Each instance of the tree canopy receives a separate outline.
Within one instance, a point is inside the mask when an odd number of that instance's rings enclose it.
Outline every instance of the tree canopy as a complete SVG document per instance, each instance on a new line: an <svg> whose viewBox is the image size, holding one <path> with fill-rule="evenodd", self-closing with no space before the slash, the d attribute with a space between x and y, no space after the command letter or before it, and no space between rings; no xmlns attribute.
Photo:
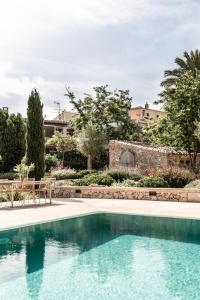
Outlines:
<svg viewBox="0 0 200 300"><path fill-rule="evenodd" d="M107 141L106 142L106 137L103 131L98 130L97 126L91 123L88 123L85 127L81 129L76 137L78 150L85 156L87 157L87 165L88 169L92 169L92 162L94 159L98 160L100 156L103 152L105 152Z"/></svg>
<svg viewBox="0 0 200 300"><path fill-rule="evenodd" d="M115 90L112 92L108 90L108 86L100 86L93 88L95 94L86 94L84 98L77 100L73 92L68 89L66 95L70 100L74 108L78 113L77 117L74 120L73 126L75 126L76 130L80 130L86 127L89 123L94 125L100 130L104 132L108 140L111 139L125 139L130 140L134 139L138 136L139 128L129 117L129 111L131 107L132 101L132 97L130 97L128 90Z"/></svg>
<svg viewBox="0 0 200 300"><path fill-rule="evenodd" d="M20 163L21 160L25 153L25 125L21 115L19 113L15 115L16 114L9 114L1 109L0 110L0 144L1 166L1 171L7 172L8 171L12 170L15 165Z"/></svg>
<svg viewBox="0 0 200 300"><path fill-rule="evenodd" d="M47 141L47 145L51 145L55 146L56 150L60 153L61 153L62 157L62 163L64 163L64 159L65 153L75 150L76 146L74 139L69 135L65 135L59 132L56 132L53 136L52 138Z"/></svg>
<svg viewBox="0 0 200 300"><path fill-rule="evenodd" d="M162 86L167 87L174 85L175 82L181 75L183 73L186 71L191 71L194 76L196 75L196 71L199 70L200 70L200 52L197 48L195 51L190 51L190 53L189 54L186 50L185 53L184 51L183 58L177 57L175 58L175 62L177 66L177 67L171 70L166 70L164 73L165 78L161 83Z"/></svg>
<svg viewBox="0 0 200 300"><path fill-rule="evenodd" d="M196 171L196 162L197 154L200 150L200 140L198 135L198 131L200 120L200 71L196 70L195 75L193 71L183 71L173 84L173 90L171 87L165 86L162 95L162 99L167 116L159 121L158 123L144 129L145 134L150 133L149 137L152 142L160 143L167 145L176 146L187 151L190 159L190 164L193 170Z"/></svg>

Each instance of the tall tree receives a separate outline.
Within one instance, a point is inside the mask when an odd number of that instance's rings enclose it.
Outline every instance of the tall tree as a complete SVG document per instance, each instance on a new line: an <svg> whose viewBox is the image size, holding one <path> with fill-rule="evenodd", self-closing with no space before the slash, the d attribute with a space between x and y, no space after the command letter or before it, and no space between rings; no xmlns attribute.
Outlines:
<svg viewBox="0 0 200 300"><path fill-rule="evenodd" d="M76 140L77 138L77 143L78 149L83 155L87 157L87 165L88 169L92 169L92 161L95 159L99 159L100 155L104 152L106 148L106 143L107 145L105 134L101 131L99 131L96 125L89 123L88 123L84 129L83 127L77 135Z"/></svg>
<svg viewBox="0 0 200 300"><path fill-rule="evenodd" d="M123 136L123 139L131 140L137 137L139 128L129 117L129 111L131 107L132 101L132 97L130 97L128 90L114 90L113 92L109 91L107 86L99 86L94 88L94 95L87 94L83 99L76 100L73 92L68 89L67 90L66 96L68 96L74 108L78 113L77 117L74 120L74 125L77 130L80 130L86 127L87 124L94 124L100 131L104 131L108 140L111 139L121 139Z"/></svg>
<svg viewBox="0 0 200 300"><path fill-rule="evenodd" d="M25 125L23 120L20 114L14 115L16 114L10 114L10 115L2 110L0 110L0 154L2 158L1 165L2 171L6 172L12 170L15 165L20 163L21 160L25 153Z"/></svg>
<svg viewBox="0 0 200 300"><path fill-rule="evenodd" d="M185 53L184 51L183 58L177 57L175 58L175 62L177 66L177 67L171 70L167 70L164 72L165 78L161 83L162 86L166 87L173 86L175 82L181 75L183 73L186 71L191 71L194 76L196 76L196 71L199 70L200 70L200 52L197 48L195 51L190 51L190 53L189 54L186 50Z"/></svg>
<svg viewBox="0 0 200 300"><path fill-rule="evenodd" d="M44 141L44 137L43 114L43 104L41 103L41 99L39 93L35 88L31 93L28 100L27 117L27 150L26 154L27 158L27 164L29 164L33 163L35 167L33 172L36 180L40 180L44 175L44 168L45 170L44 161L44 154L45 150Z"/></svg>
<svg viewBox="0 0 200 300"><path fill-rule="evenodd" d="M196 171L197 154L200 150L200 143L199 139L197 135L198 125L200 121L200 72L196 71L195 77L192 71L184 71L176 81L173 88L173 93L171 89L169 93L166 87L163 95L163 99L165 110L167 113L167 119L170 124L171 128L171 133L174 137L179 143L180 147L188 152L192 169Z"/></svg>

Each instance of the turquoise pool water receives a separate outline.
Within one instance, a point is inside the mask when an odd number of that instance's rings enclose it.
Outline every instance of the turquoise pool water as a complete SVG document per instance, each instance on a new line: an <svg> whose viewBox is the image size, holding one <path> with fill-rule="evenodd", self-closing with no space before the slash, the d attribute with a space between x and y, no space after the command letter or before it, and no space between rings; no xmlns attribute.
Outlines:
<svg viewBox="0 0 200 300"><path fill-rule="evenodd" d="M61 300L127 300L160 299L165 300L176 299L200 299L200 220L190 220L111 214L96 214L87 216L53 222L0 232L0 300L25 300L30 299Z"/></svg>

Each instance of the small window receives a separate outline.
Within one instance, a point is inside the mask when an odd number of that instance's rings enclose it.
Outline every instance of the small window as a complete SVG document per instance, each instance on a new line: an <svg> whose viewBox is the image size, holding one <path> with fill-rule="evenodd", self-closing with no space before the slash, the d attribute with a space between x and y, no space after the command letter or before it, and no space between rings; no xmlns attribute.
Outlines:
<svg viewBox="0 0 200 300"><path fill-rule="evenodd" d="M190 163L189 159L188 161L187 159L185 163L187 164L185 165L187 165L191 164Z"/></svg>
<svg viewBox="0 0 200 300"><path fill-rule="evenodd" d="M159 115L157 115L157 120L159 117Z"/></svg>
<svg viewBox="0 0 200 300"><path fill-rule="evenodd" d="M146 116L149 117L149 113L147 113Z"/></svg>

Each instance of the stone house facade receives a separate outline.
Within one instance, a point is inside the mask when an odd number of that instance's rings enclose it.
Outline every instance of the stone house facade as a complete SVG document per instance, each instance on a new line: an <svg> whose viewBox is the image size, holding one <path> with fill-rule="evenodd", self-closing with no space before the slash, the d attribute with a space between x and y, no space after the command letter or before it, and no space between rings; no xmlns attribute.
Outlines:
<svg viewBox="0 0 200 300"><path fill-rule="evenodd" d="M141 126L144 126L150 123L154 123L158 121L158 120L166 115L167 114L163 111L152 109L150 109L148 103L147 104L146 102L145 107L140 106L131 108L129 111L129 115L132 120L133 120Z"/></svg>
<svg viewBox="0 0 200 300"><path fill-rule="evenodd" d="M114 140L109 142L109 168L133 168L138 167L142 170L146 170L150 168L156 168L160 166L165 167L169 166L173 166L185 168L189 168L190 163L188 155L185 151L177 151L173 148L167 147L161 147L156 145L154 146L146 145L139 143L134 143ZM198 154L197 161L197 165L200 166L200 154Z"/></svg>

